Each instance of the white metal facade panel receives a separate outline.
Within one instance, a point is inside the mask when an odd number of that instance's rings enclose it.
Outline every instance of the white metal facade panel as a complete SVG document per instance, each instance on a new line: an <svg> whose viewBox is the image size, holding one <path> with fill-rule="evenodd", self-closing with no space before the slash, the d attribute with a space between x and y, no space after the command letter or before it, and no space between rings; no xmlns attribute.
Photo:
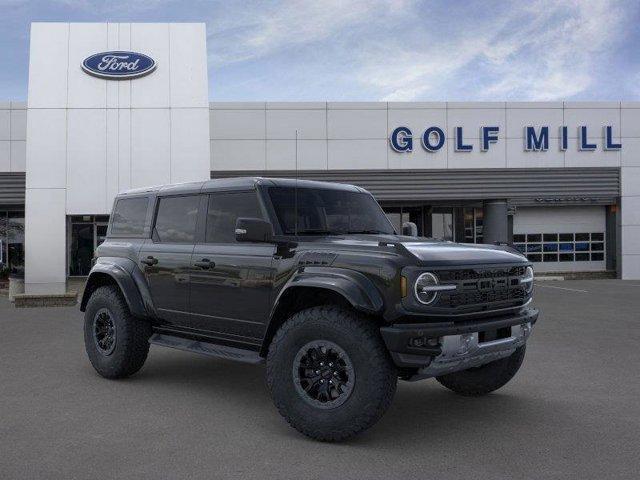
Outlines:
<svg viewBox="0 0 640 480"><path fill-rule="evenodd" d="M25 172L26 164L26 140L27 118L26 103L22 102L16 102L2 101L0 104L0 173L18 173Z"/></svg>
<svg viewBox="0 0 640 480"><path fill-rule="evenodd" d="M26 186L27 190L37 188L66 188L67 150L67 109L44 109L30 109L27 118L27 130L28 134L27 147L27 169Z"/></svg>
<svg viewBox="0 0 640 480"><path fill-rule="evenodd" d="M68 110L67 123L67 139L66 214L88 214L108 211L106 203L107 163L107 143L106 132L107 126L106 109L88 109L77 108Z"/></svg>
<svg viewBox="0 0 640 480"><path fill-rule="evenodd" d="M11 141L0 141L0 172L11 172Z"/></svg>
<svg viewBox="0 0 640 480"><path fill-rule="evenodd" d="M67 82L69 45L69 37L70 23L32 23L30 37L28 108L66 108L68 88Z"/></svg>

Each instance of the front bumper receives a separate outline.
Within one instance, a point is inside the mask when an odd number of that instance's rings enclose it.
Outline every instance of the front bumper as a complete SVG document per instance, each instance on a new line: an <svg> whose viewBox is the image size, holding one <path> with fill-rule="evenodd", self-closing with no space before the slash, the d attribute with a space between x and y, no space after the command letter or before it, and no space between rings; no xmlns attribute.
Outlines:
<svg viewBox="0 0 640 480"><path fill-rule="evenodd" d="M379 329L396 365L400 368L418 370L411 380L437 376L478 366L509 356L518 348L525 344L538 317L538 309L526 308L515 314L483 319L478 321L412 324L397 324ZM503 332L502 338L482 342L480 332L497 332Z"/></svg>

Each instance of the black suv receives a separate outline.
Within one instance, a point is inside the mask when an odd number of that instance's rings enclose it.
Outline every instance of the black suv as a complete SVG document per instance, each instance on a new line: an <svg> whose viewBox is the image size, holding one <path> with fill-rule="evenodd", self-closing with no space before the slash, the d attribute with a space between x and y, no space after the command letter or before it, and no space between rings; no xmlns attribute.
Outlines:
<svg viewBox="0 0 640 480"><path fill-rule="evenodd" d="M403 226L405 236L397 233L372 195L360 187L331 183L262 178L234 178L135 190L116 196L106 241L98 248L80 306L85 313L84 336L89 360L101 376L121 379L141 369L153 344L249 363L266 363L266 382L278 411L299 431L318 440L343 440L373 425L392 403L398 377L409 381L433 377L444 386L463 395L484 395L503 386L515 375L524 358L525 344L539 313L532 307L533 269L524 256L510 247L460 244L406 235L414 225Z"/></svg>

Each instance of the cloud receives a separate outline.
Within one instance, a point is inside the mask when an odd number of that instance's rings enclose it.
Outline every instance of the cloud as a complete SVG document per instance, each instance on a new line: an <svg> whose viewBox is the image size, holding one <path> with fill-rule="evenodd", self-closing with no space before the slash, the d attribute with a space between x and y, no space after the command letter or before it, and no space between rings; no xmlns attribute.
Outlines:
<svg viewBox="0 0 640 480"><path fill-rule="evenodd" d="M618 40L623 31L624 11L617 2L605 0L588 0L565 2L554 2L542 0L524 4L507 5L499 10L505 13L484 19L471 18L459 26L463 33L442 39L425 32L423 42L429 46L428 50L387 45L383 58L387 60L387 69L379 68L382 63L378 47L361 69L358 80L365 86L380 92L382 100L413 100L426 97L442 99L442 93L466 96L460 88L466 86L473 88L473 97L480 100L524 99L529 100L548 100L572 97L583 93L592 85L598 64L607 54L606 49ZM450 89L449 85L457 85L458 91ZM402 52L394 56L393 50Z"/></svg>
<svg viewBox="0 0 640 480"><path fill-rule="evenodd" d="M211 94L217 100L372 100L395 101L430 100L531 100L640 98L640 57L638 53L640 5L637 0L485 0L471 3L446 0L250 0L239 2L224 0L53 0L47 3L24 0L0 0L0 10L7 14L1 18L0 40L11 46L18 62L28 49L28 23L32 20L106 21L203 21L207 22ZM15 82L26 82L26 73ZM13 78L9 71L2 78Z"/></svg>
<svg viewBox="0 0 640 480"><path fill-rule="evenodd" d="M327 40L350 29L371 24L386 17L397 15L407 2L403 0L353 0L346 2L339 0L328 0L313 2L297 0L282 2L261 2L246 4L242 9L228 9L223 12L217 12L215 17L208 25L210 43L212 47L210 59L217 67L263 57L285 49L290 49Z"/></svg>
<svg viewBox="0 0 640 480"><path fill-rule="evenodd" d="M269 60L279 55L295 56L291 69L317 87L320 78L328 85L343 85L349 92L365 92L370 98L384 101L425 99L442 100L550 100L576 97L590 90L607 60L607 49L619 42L624 34L630 8L615 0L572 0L559 2L548 0L470 3L399 0L354 0L350 2L329 0L314 2L299 1L250 4L241 10L229 9L209 22L210 65L217 69L260 64L259 73L268 76Z"/></svg>

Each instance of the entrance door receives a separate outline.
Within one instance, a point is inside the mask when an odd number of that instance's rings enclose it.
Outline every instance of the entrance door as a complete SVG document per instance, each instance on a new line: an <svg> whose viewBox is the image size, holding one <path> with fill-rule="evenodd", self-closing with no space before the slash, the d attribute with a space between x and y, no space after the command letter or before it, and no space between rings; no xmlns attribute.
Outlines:
<svg viewBox="0 0 640 480"><path fill-rule="evenodd" d="M68 234L68 272L69 276L84 276L88 275L92 266L92 261L95 250L105 240L108 226L108 216L87 216L74 216L70 218L70 228Z"/></svg>
<svg viewBox="0 0 640 480"><path fill-rule="evenodd" d="M108 223L96 223L95 226L95 248L96 248L104 242L106 238L108 226Z"/></svg>
<svg viewBox="0 0 640 480"><path fill-rule="evenodd" d="M463 241L466 243L483 243L483 208L465 207L463 211L464 218L463 222L464 226L464 234Z"/></svg>
<svg viewBox="0 0 640 480"><path fill-rule="evenodd" d="M70 276L84 276L88 275L91 269L91 265L94 252L94 223L72 223L71 228L71 244L69 254L69 272Z"/></svg>
<svg viewBox="0 0 640 480"><path fill-rule="evenodd" d="M434 207L431 215L432 233L431 237L444 240L454 240L454 221L453 208L447 207Z"/></svg>

